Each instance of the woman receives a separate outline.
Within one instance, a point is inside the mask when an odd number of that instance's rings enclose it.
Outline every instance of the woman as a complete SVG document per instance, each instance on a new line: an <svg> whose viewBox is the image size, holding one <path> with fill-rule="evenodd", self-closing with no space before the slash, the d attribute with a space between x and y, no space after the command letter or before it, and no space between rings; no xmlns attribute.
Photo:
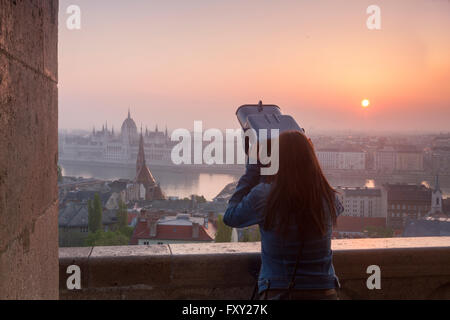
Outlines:
<svg viewBox="0 0 450 320"><path fill-rule="evenodd" d="M258 224L261 233L262 263L258 281L258 291L262 299L338 299L336 290L339 286L332 262L331 240L332 228L343 208L325 177L321 169L310 140L303 134L297 131L288 131L279 135L279 171L273 176L260 176L260 167L256 165L247 165L246 172L240 179L235 192L229 201L228 207L223 218L224 223L232 227L241 228Z"/></svg>

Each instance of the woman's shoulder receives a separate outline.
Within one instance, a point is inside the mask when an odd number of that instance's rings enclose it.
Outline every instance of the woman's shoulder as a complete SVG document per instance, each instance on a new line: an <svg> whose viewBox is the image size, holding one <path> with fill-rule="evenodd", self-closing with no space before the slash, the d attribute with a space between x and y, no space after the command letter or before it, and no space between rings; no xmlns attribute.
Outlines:
<svg viewBox="0 0 450 320"><path fill-rule="evenodd" d="M252 188L251 192L253 196L264 198L266 198L270 192L271 190L271 184L269 183L261 182Z"/></svg>
<svg viewBox="0 0 450 320"><path fill-rule="evenodd" d="M249 193L246 198L246 202L249 203L252 208L258 212L264 210L271 188L271 184L265 183L259 183L253 187Z"/></svg>

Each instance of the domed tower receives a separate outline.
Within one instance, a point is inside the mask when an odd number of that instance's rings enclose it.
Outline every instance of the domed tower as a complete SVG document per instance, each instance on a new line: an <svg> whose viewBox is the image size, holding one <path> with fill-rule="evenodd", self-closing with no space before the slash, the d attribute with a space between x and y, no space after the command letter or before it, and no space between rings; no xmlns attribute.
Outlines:
<svg viewBox="0 0 450 320"><path fill-rule="evenodd" d="M121 128L121 135L124 142L132 143L138 140L138 133L136 124L130 115L130 110L128 110L128 116L124 121Z"/></svg>

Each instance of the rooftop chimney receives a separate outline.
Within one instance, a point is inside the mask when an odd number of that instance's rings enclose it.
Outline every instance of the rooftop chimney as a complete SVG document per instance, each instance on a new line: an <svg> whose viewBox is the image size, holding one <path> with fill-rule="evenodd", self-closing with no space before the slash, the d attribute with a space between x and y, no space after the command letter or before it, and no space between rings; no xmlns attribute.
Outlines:
<svg viewBox="0 0 450 320"><path fill-rule="evenodd" d="M192 238L196 239L197 238L199 237L199 224L195 222L193 222L192 227Z"/></svg>
<svg viewBox="0 0 450 320"><path fill-rule="evenodd" d="M157 225L159 218L157 217L150 217L149 219L148 217L147 224L150 231L150 237L156 237L157 235Z"/></svg>

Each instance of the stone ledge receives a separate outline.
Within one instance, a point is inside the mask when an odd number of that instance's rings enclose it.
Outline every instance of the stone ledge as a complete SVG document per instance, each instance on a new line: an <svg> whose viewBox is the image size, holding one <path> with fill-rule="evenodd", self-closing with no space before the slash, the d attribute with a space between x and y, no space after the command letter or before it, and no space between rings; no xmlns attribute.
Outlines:
<svg viewBox="0 0 450 320"><path fill-rule="evenodd" d="M60 248L60 299L249 299L255 282L255 275L260 262L260 243L206 243L202 244L184 244L82 248ZM334 262L337 274L343 287L341 297L353 299L403 299L450 298L450 237L431 237L429 238L410 238L333 240ZM80 266L82 274L82 290L68 291L65 284L67 278L66 269L71 264L76 264ZM381 267L382 290L368 290L366 286L367 275L366 268L373 263Z"/></svg>

